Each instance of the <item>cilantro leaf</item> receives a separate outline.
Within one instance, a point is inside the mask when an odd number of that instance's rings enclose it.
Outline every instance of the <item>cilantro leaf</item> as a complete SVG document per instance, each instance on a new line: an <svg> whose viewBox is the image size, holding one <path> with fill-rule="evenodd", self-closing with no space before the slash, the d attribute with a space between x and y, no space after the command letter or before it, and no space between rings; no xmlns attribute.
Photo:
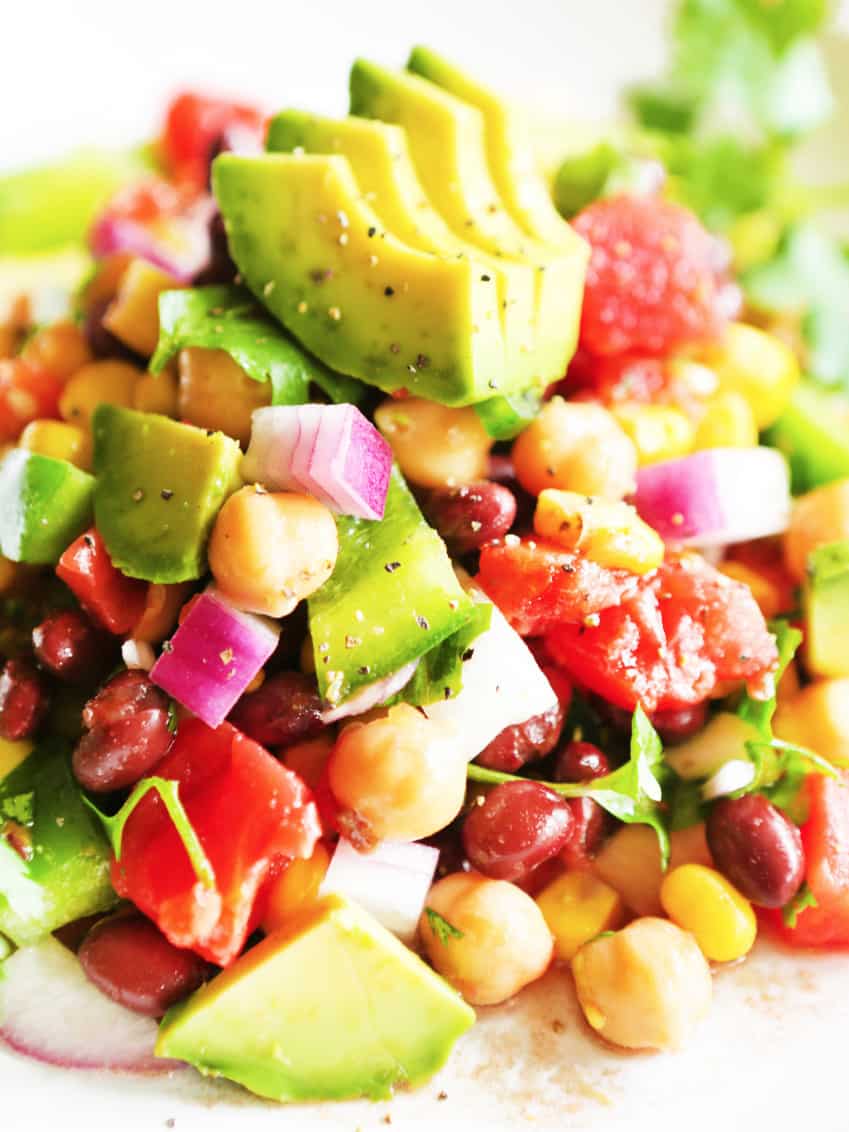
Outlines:
<svg viewBox="0 0 849 1132"><path fill-rule="evenodd" d="M199 882L206 888L215 888L216 881L213 868L179 797L179 785L176 781L157 777L149 777L140 781L115 816L105 815L86 798L83 799L87 806L100 820L109 840L116 858L120 861L123 833L126 823L141 800L153 789L157 792L185 848Z"/></svg>
<svg viewBox="0 0 849 1132"><path fill-rule="evenodd" d="M799 915L807 908L818 908L818 901L805 881L792 899L782 910L782 918L784 925L792 929L796 928Z"/></svg>
<svg viewBox="0 0 849 1132"><path fill-rule="evenodd" d="M309 401L309 383L315 383L335 402L359 403L365 394L365 386L355 379L337 374L309 354L262 310L247 291L231 285L218 285L163 292L159 300L160 338L150 365L151 372L158 373L179 350L190 347L225 350L253 381L272 382L272 404L300 404Z"/></svg>
<svg viewBox="0 0 849 1132"><path fill-rule="evenodd" d="M169 733L173 735L177 733L179 723L178 718L177 705L173 698L169 698L167 713L167 729Z"/></svg>
<svg viewBox="0 0 849 1132"><path fill-rule="evenodd" d="M744 693L737 710L739 717L756 728L766 742L772 741L772 720L777 707L776 687L792 660L802 641L802 633L784 620L776 620L769 625L775 637L778 651L778 666L773 678L774 686L773 695L767 700L754 699L748 692Z"/></svg>
<svg viewBox="0 0 849 1132"><path fill-rule="evenodd" d="M426 907L425 912L429 926L439 941L444 944L448 943L452 939L463 939L465 933L452 924L431 907Z"/></svg>
<svg viewBox="0 0 849 1132"><path fill-rule="evenodd" d="M0 818L14 822L21 826L32 826L34 819L35 794L33 790L8 796L0 800Z"/></svg>

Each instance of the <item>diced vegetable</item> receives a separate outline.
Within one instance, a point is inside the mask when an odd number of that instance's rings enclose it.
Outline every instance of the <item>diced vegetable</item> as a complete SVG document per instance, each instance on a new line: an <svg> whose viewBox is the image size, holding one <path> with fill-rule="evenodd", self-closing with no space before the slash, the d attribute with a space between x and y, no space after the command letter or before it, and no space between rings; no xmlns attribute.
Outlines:
<svg viewBox="0 0 849 1132"><path fill-rule="evenodd" d="M188 282L209 263L211 252L209 225L215 206L211 197L205 196L199 198L181 213L159 218L154 222L146 222L108 210L96 222L90 234L90 246L95 257L99 258L118 253L128 254L146 261L180 282Z"/></svg>
<svg viewBox="0 0 849 1132"><path fill-rule="evenodd" d="M796 389L787 408L768 433L768 440L785 454L790 464L794 493L804 492L833 481L849 477L849 399L841 392L831 392L817 387L810 382L803 382Z"/></svg>
<svg viewBox="0 0 849 1132"><path fill-rule="evenodd" d="M57 576L69 587L90 617L110 632L121 635L127 633L139 621L145 608L148 586L139 580L126 577L113 566L103 541L95 528L91 528L72 543L63 553L56 567Z"/></svg>
<svg viewBox="0 0 849 1132"><path fill-rule="evenodd" d="M772 449L758 447L749 449L715 449L698 452L686 457L649 466L639 471L634 502L641 515L665 540L704 547L721 546L782 533L787 528L790 518L790 500L788 471L784 458Z"/></svg>
<svg viewBox="0 0 849 1132"><path fill-rule="evenodd" d="M277 646L280 627L268 620L236 609L219 593L208 590L192 602L188 613L162 652L151 672L152 681L213 729L220 725Z"/></svg>
<svg viewBox="0 0 849 1132"><path fill-rule="evenodd" d="M370 853L360 853L342 837L337 844L320 889L322 895L334 894L356 902L386 928L408 943L412 942L434 876L439 855L438 849L416 842L399 843L383 841Z"/></svg>
<svg viewBox="0 0 849 1132"><path fill-rule="evenodd" d="M360 715L385 703L407 686L421 662L417 660L413 660L394 673L369 685L363 687L342 705L325 711L322 716L323 723L334 723L346 718Z"/></svg>
<svg viewBox="0 0 849 1132"><path fill-rule="evenodd" d="M849 541L831 543L820 547L809 557L804 593L806 628L806 659L809 670L816 676L833 677L849 677Z"/></svg>
<svg viewBox="0 0 849 1132"><path fill-rule="evenodd" d="M54 564L66 547L90 523L93 491L95 486L94 478L68 462L30 452L24 449L12 449L0 462L0 552L12 561L36 564Z"/></svg>

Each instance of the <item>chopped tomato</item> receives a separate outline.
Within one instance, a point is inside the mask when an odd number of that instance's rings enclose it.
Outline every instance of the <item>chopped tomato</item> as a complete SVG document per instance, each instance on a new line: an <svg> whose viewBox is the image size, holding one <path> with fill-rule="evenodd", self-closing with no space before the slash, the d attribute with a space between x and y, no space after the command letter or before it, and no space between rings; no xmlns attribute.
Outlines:
<svg viewBox="0 0 849 1132"><path fill-rule="evenodd" d="M667 360L648 355L631 353L608 357L597 357L581 349L571 363L561 390L566 396L576 394L579 399L596 398L606 405L625 402L654 403L668 398L670 377Z"/></svg>
<svg viewBox="0 0 849 1132"><path fill-rule="evenodd" d="M203 189L207 182L210 161L216 146L223 139L231 144L236 143L240 149L249 147L261 149L264 137L264 115L255 107L226 100L204 96L193 92L186 92L177 96L168 109L162 142L166 161L176 181Z"/></svg>
<svg viewBox="0 0 849 1132"><path fill-rule="evenodd" d="M583 622L585 618L617 604L627 595L636 592L638 577L626 571L607 569L579 554L571 553L543 540L533 539L515 540L508 536L506 540L493 542L482 548L477 581L515 629L523 636L543 635L562 621Z"/></svg>
<svg viewBox="0 0 849 1132"><path fill-rule="evenodd" d="M619 197L597 200L577 216L573 226L591 245L581 324L581 345L593 354L608 355L637 351L661 355L684 343L716 337L726 318L727 295L718 243L689 210L659 197Z"/></svg>
<svg viewBox="0 0 849 1132"><path fill-rule="evenodd" d="M264 749L227 723L213 730L195 718L181 724L172 748L153 773L180 783L180 799L216 876L214 887L205 887L195 874L186 850L157 793L148 793L130 815L124 828L120 860L113 862L113 883L118 894L131 900L156 923L174 946L191 949L222 967L237 957L261 913L256 897L265 883L289 858L310 856L321 832L316 808L303 781Z"/></svg>
<svg viewBox="0 0 849 1132"><path fill-rule="evenodd" d="M770 693L777 660L776 643L749 588L719 573L698 555L670 556L656 572L640 580L638 590L615 607L605 609L582 623L562 622L547 635L546 644L551 655L579 685L630 711L640 703L647 712L669 711L700 702L723 691L724 687L746 681L753 695Z"/></svg>
<svg viewBox="0 0 849 1132"><path fill-rule="evenodd" d="M21 358L0 359L0 442L15 441L25 426L33 420L59 417L58 404L64 385L60 379L40 368L33 366Z"/></svg>
<svg viewBox="0 0 849 1132"><path fill-rule="evenodd" d="M805 907L799 912L795 927L784 925L780 911L765 913L763 918L774 926L785 941L796 947L849 947L849 771L844 771L839 778L830 778L820 775L809 775L805 785L808 803L808 818L800 829L806 857L806 882L816 902L816 906Z"/></svg>
<svg viewBox="0 0 849 1132"><path fill-rule="evenodd" d="M83 608L96 623L114 634L127 634L140 619L144 611L148 589L148 583L123 575L113 564L98 532L92 528L80 537L65 550L56 567L56 574L72 591Z"/></svg>

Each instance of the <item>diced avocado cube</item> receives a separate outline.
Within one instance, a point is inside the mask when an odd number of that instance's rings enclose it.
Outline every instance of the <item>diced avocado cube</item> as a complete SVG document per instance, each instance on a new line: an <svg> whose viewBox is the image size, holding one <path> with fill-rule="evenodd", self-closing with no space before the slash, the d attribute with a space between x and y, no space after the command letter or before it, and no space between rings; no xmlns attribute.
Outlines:
<svg viewBox="0 0 849 1132"><path fill-rule="evenodd" d="M240 486L239 467L242 453L238 443L220 432L211 432L155 414L103 404L95 412L93 422L97 484L95 495L95 522L115 566L127 575L159 583L172 583L201 577L206 569L206 546L212 524L223 502Z"/></svg>
<svg viewBox="0 0 849 1132"><path fill-rule="evenodd" d="M332 895L305 909L280 931L267 937L184 1003L172 1009L162 1021L156 1055L187 1061L205 1074L234 1080L259 1095L280 1101L305 1101L366 1097L377 1100L389 1097L396 1086L415 1085L428 1079L446 1060L454 1043L474 1022L474 1013L444 981L365 911L349 902Z"/></svg>
<svg viewBox="0 0 849 1132"><path fill-rule="evenodd" d="M44 742L0 781L0 932L21 947L68 923L111 907L118 901L110 882L110 850L97 819L86 806L70 768L68 743L52 740Z"/></svg>
<svg viewBox="0 0 849 1132"><path fill-rule="evenodd" d="M17 448L11 450L0 464L0 551L9 560L31 564L55 564L66 547L90 524L94 478L68 462Z"/></svg>
<svg viewBox="0 0 849 1132"><path fill-rule="evenodd" d="M813 675L824 677L849 677L849 542L843 541L821 546L811 554L808 565L808 574L804 590L804 605L806 620L806 663Z"/></svg>
<svg viewBox="0 0 849 1132"><path fill-rule="evenodd" d="M789 406L767 434L768 441L784 453L790 465L794 492L803 493L821 485L849 476L849 399L841 393L829 392L808 382L802 382L794 391Z"/></svg>

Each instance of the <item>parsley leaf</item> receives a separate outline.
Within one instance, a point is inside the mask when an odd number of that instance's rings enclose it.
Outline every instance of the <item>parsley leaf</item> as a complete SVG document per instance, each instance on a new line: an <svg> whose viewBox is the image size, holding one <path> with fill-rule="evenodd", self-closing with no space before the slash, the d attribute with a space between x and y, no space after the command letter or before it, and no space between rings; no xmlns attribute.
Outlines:
<svg viewBox="0 0 849 1132"><path fill-rule="evenodd" d="M0 817L8 821L14 822L21 826L32 827L34 820L35 795L33 790L13 795L0 799Z"/></svg>
<svg viewBox="0 0 849 1132"><path fill-rule="evenodd" d="M167 713L167 730L173 735L177 733L178 727L178 719L177 704L173 698L169 698Z"/></svg>
<svg viewBox="0 0 849 1132"><path fill-rule="evenodd" d="M806 881L793 898L782 910L782 918L784 925L792 929L796 927L799 915L805 908L818 908L818 902Z"/></svg>
<svg viewBox="0 0 849 1132"><path fill-rule="evenodd" d="M441 943L446 944L452 939L461 939L465 936L461 930L457 928L432 908L426 907L425 912L429 925L434 934Z"/></svg>
<svg viewBox="0 0 849 1132"><path fill-rule="evenodd" d="M773 678L774 682L773 696L766 700L755 699L745 691L738 707L737 712L741 719L753 725L767 742L772 740L772 720L777 707L777 697L775 688L792 660L802 641L802 633L784 620L776 620L769 625L775 638L778 651L778 666Z"/></svg>

